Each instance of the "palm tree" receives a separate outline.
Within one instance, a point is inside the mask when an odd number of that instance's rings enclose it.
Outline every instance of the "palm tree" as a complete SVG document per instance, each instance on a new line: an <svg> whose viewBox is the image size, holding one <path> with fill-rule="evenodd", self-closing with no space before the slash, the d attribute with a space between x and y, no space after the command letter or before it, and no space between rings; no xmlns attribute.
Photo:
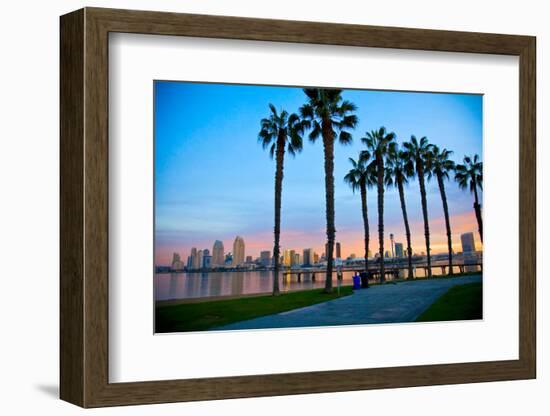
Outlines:
<svg viewBox="0 0 550 416"><path fill-rule="evenodd" d="M456 165L455 179L460 187L465 190L468 186L474 195L474 206L473 204L478 225L478 229L481 241L483 242L483 240L481 206L479 202L477 189L482 190L483 182L483 163L477 154L472 157L468 156L464 156L464 164L460 164Z"/></svg>
<svg viewBox="0 0 550 416"><path fill-rule="evenodd" d="M264 118L260 122L261 129L258 135L258 140L264 149L269 148L269 153L271 158L276 160L275 185L275 213L274 236L274 247L273 251L274 263L273 288L273 295L279 295L279 280L280 240L281 205L284 164L284 156L286 150L292 157L302 150L302 145L303 125L298 115L294 113L290 114L283 109L279 114L274 105L270 103L269 106L271 113L268 118Z"/></svg>
<svg viewBox="0 0 550 416"><path fill-rule="evenodd" d="M342 89L307 88L303 90L308 100L299 110L304 121L304 126L311 129L309 136L310 141L314 142L322 136L324 151L325 188L326 207L327 263L325 286L325 292L332 293L332 286L333 256L335 236L334 187L334 144L336 140L342 145L351 144L352 136L348 130L355 128L358 122L358 118L354 113L356 109L356 105L342 98Z"/></svg>
<svg viewBox="0 0 550 416"><path fill-rule="evenodd" d="M384 189L385 185L384 181L385 171L384 163L388 148L395 138L395 133L387 133L385 126L379 129L369 132L360 140L366 145L367 149L374 157L374 166L376 167L378 202L378 225L379 243L380 265L380 280L382 283L385 279L384 248Z"/></svg>
<svg viewBox="0 0 550 416"><path fill-rule="evenodd" d="M413 165L418 179L420 189L422 209L423 215L425 240L427 256L427 262L428 278L432 277L431 265L430 242L430 232L429 228L427 204L425 184L425 169L426 161L432 145L430 145L427 138L423 137L418 141L416 137L412 134L410 142L403 143L407 156Z"/></svg>
<svg viewBox="0 0 550 416"><path fill-rule="evenodd" d="M386 160L387 167L386 170L386 185L391 186L393 185L398 188L407 242L408 270L408 279L413 279L412 259L411 236L409 224L404 193L404 185L408 183L408 178L414 175L413 165L407 156L406 152L400 149L397 143L392 142L388 149L388 154Z"/></svg>
<svg viewBox="0 0 550 416"><path fill-rule="evenodd" d="M370 157L370 153L367 151L363 151L357 161L352 158L349 158L352 167L344 177L344 181L352 188L353 192L360 190L362 214L364 230L364 242L365 272L368 273L368 264L369 242L370 242L369 233L368 211L367 204L367 188L373 186L374 182L372 179L372 169L370 169L368 164Z"/></svg>
<svg viewBox="0 0 550 416"><path fill-rule="evenodd" d="M449 213L444 181L449 178L449 173L454 171L455 167L454 161L450 160L449 157L453 152L446 149L440 150L438 146L433 145L428 157L427 175L429 180L434 175L437 179L444 213L446 228L448 250L449 266L449 275L453 275L453 265L452 242L451 228L450 224Z"/></svg>

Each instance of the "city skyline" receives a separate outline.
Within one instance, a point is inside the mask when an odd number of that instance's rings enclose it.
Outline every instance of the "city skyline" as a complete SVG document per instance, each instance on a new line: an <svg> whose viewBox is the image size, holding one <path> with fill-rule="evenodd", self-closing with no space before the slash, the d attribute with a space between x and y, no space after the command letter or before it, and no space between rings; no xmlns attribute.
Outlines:
<svg viewBox="0 0 550 416"><path fill-rule="evenodd" d="M235 267L248 263L258 262L265 266L271 265L272 259L272 249L261 250L258 256L247 254L246 249L246 243L243 237L236 236L232 247L238 246L241 253L236 260L233 251L225 252L223 242L215 239L211 256L208 248L191 247L189 254L173 251L170 264L155 264L155 266L165 267L176 264L186 264L188 268L193 269L230 266ZM314 248L309 247L297 248L287 248L281 247L281 262L282 266L303 265L313 265L325 260L326 251L317 252ZM453 245L453 253L461 252L465 254L476 252L483 245L475 237L475 233L471 231L459 234L460 246L461 250L455 250ZM360 260L365 258L361 256L357 256L355 252L351 251L346 255L342 255L344 251L340 242L336 242L335 258L344 260L349 258ZM403 242L394 241L395 247L394 253L386 252L386 257L404 259L406 255ZM369 258L375 258L379 253L373 253L369 249ZM413 255L425 255L425 251L413 251ZM216 255L223 259L220 263L215 261ZM205 256L209 258L207 267L203 261ZM231 256L231 262L227 261L228 256ZM299 261L295 261L297 255ZM339 256L337 251L341 251ZM446 254L441 252L436 254ZM183 259L188 259L184 263Z"/></svg>
<svg viewBox="0 0 550 416"><path fill-rule="evenodd" d="M266 116L268 102L295 112L304 101L301 89L288 87L268 87L170 82L155 82L155 264L170 264L172 253L177 251L185 260L192 247L211 247L214 241L219 240L227 247L232 247L236 235L246 236L246 255L259 257L261 251L273 250L273 186L274 163L256 142L260 118ZM409 139L411 134L426 136L435 144L455 150L453 159L459 162L464 154L482 154L482 97L473 95L344 90L343 96L357 104L360 123L355 132L353 146L335 146L335 192L337 241L342 243L342 257L362 253L363 235L358 195L352 193L342 179L348 167L347 157L354 157L362 147L359 139L367 131L382 125L397 133L399 143ZM310 248L321 254L326 243L324 209L324 179L322 165L322 146L309 144L305 137L303 153L285 160L285 181L282 199L281 247ZM477 230L470 196L451 180L446 183L453 231L453 248L458 251L461 233ZM444 220L436 182L431 180L427 187L433 255L447 250ZM419 253L425 250L418 184L415 179L405 189L411 229L413 251ZM385 246L391 248L389 233L394 234L395 241L404 242L405 238L397 191L387 188L385 200ZM376 192L373 188L369 193L368 204L371 227L371 251L376 252ZM476 245L482 247L475 232Z"/></svg>

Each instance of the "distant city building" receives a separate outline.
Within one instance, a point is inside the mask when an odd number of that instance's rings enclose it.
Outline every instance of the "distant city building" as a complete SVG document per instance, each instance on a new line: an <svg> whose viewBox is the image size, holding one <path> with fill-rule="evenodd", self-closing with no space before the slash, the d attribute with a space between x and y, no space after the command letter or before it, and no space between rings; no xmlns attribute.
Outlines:
<svg viewBox="0 0 550 416"><path fill-rule="evenodd" d="M224 263L227 267L228 266L232 265L233 260L233 256L232 253L228 253L225 255L225 259Z"/></svg>
<svg viewBox="0 0 550 416"><path fill-rule="evenodd" d="M390 256L390 255L389 251L385 251L385 255L384 256L385 258L389 258Z"/></svg>
<svg viewBox="0 0 550 416"><path fill-rule="evenodd" d="M199 250L197 254L197 267L195 268L201 268L203 264L203 250Z"/></svg>
<svg viewBox="0 0 550 416"><path fill-rule="evenodd" d="M337 241L334 245L333 257L336 258L341 258L341 244L338 242ZM325 257L327 256L328 250L328 243L326 243L325 246Z"/></svg>
<svg viewBox="0 0 550 416"><path fill-rule="evenodd" d="M205 251L209 253L208 249L203 251L202 264L202 268L208 269L212 267L212 256L208 254L205 255L204 253Z"/></svg>
<svg viewBox="0 0 550 416"><path fill-rule="evenodd" d="M390 233L391 250L391 254L392 258L395 257L395 249L394 234L392 233Z"/></svg>
<svg viewBox="0 0 550 416"><path fill-rule="evenodd" d="M243 238L239 236L237 236L234 241L233 246L233 263L231 263L235 266L238 266L244 264L245 258L245 243Z"/></svg>
<svg viewBox="0 0 550 416"><path fill-rule="evenodd" d="M250 256L246 256L246 263L250 264L253 263L253 257L249 255Z"/></svg>
<svg viewBox="0 0 550 416"><path fill-rule="evenodd" d="M214 243L212 253L212 264L214 267L219 266L223 266L224 264L224 246L222 241L218 240L217 239Z"/></svg>
<svg viewBox="0 0 550 416"><path fill-rule="evenodd" d="M290 250L286 249L283 253L283 265L289 267L293 265L295 252L294 250Z"/></svg>
<svg viewBox="0 0 550 416"><path fill-rule="evenodd" d="M368 250L367 254L369 258L372 258L372 251L370 250Z"/></svg>
<svg viewBox="0 0 550 416"><path fill-rule="evenodd" d="M309 248L303 250L303 264L306 266L310 266L313 264L314 264L313 254L313 249Z"/></svg>
<svg viewBox="0 0 550 416"><path fill-rule="evenodd" d="M395 254L397 258L403 258L404 256L403 244L401 243L397 243L396 241L395 246Z"/></svg>
<svg viewBox="0 0 550 416"><path fill-rule="evenodd" d="M469 232L467 233L461 234L461 241L463 254L471 254L475 252L475 247L474 236L473 232Z"/></svg>
<svg viewBox="0 0 550 416"><path fill-rule="evenodd" d="M295 251L292 263L293 267L295 265L300 265L301 263L300 258L300 254L296 252Z"/></svg>
<svg viewBox="0 0 550 416"><path fill-rule="evenodd" d="M319 260L320 258L318 254L314 252L313 255L313 264L315 264L319 263Z"/></svg>
<svg viewBox="0 0 550 416"><path fill-rule="evenodd" d="M179 253L173 253L173 256L171 268L173 270L181 270L184 268L184 264L181 260Z"/></svg>
<svg viewBox="0 0 550 416"><path fill-rule="evenodd" d="M198 269L200 266L197 249L194 246L191 250L191 255L190 253L191 261L191 268L196 269Z"/></svg>
<svg viewBox="0 0 550 416"><path fill-rule="evenodd" d="M356 258L356 254L355 253L351 253L349 257L350 260L352 260Z"/></svg>
<svg viewBox="0 0 550 416"><path fill-rule="evenodd" d="M261 251L260 254L260 262L263 266L267 267L271 265L271 255L270 251Z"/></svg>

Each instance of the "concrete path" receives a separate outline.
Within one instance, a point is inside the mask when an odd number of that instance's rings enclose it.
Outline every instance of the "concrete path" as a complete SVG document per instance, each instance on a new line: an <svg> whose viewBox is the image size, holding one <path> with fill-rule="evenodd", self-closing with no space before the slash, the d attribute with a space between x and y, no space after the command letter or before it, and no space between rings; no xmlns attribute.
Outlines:
<svg viewBox="0 0 550 416"><path fill-rule="evenodd" d="M323 326L384 323L410 322L414 320L452 286L481 281L481 275L472 275L463 277L434 279L372 286L368 289L357 290L351 295L330 301L290 311L239 322L216 328L214 330L250 329L296 327Z"/></svg>

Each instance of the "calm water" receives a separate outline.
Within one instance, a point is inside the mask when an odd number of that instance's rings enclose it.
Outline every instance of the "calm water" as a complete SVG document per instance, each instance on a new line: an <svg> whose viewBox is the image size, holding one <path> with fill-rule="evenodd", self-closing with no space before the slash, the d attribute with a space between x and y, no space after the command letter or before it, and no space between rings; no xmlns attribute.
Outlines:
<svg viewBox="0 0 550 416"><path fill-rule="evenodd" d="M273 271L244 271L242 272L220 272L198 273L157 273L154 279L156 300L181 299L223 296L236 296L245 294L266 293L271 292ZM324 272L316 272L314 280L312 273L302 273L300 281L296 275L287 276L283 279L281 273L279 278L281 291L310 289L324 287ZM342 284L352 284L353 271L345 271ZM424 277L424 269L416 268L416 277ZM441 268L433 268L433 275L441 274ZM336 273L333 277L333 285L337 286ZM455 273L459 272L457 267Z"/></svg>

